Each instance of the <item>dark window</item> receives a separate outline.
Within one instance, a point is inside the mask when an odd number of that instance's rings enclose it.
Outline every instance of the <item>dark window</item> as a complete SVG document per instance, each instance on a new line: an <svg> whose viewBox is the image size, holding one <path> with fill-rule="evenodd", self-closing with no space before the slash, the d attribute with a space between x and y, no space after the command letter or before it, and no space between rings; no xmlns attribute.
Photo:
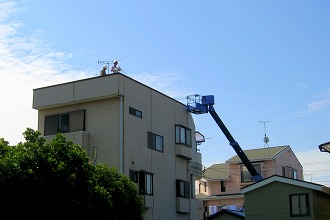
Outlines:
<svg viewBox="0 0 330 220"><path fill-rule="evenodd" d="M151 132L149 132L147 133L148 139L148 148L162 152L164 151L163 146L163 137L159 135L155 134Z"/></svg>
<svg viewBox="0 0 330 220"><path fill-rule="evenodd" d="M207 192L207 182L204 182L204 192Z"/></svg>
<svg viewBox="0 0 330 220"><path fill-rule="evenodd" d="M153 195L153 174L142 171L140 171L139 174L139 186L140 194L143 195Z"/></svg>
<svg viewBox="0 0 330 220"><path fill-rule="evenodd" d="M298 177L298 171L295 169L291 167L287 166L283 167L282 168L282 174L283 176L288 177L293 179L297 179Z"/></svg>
<svg viewBox="0 0 330 220"><path fill-rule="evenodd" d="M240 167L241 171L241 182L252 182L253 180L253 179L250 173L247 168L243 165ZM260 175L261 173L261 164L253 164L253 166Z"/></svg>
<svg viewBox="0 0 330 220"><path fill-rule="evenodd" d="M185 181L177 179L176 182L176 196L179 197L189 198L190 194L189 183L188 181Z"/></svg>
<svg viewBox="0 0 330 220"><path fill-rule="evenodd" d="M85 110L78 110L80 111L75 111L71 112L45 116L44 135L53 135L59 133L64 133L80 131L84 131L85 129Z"/></svg>
<svg viewBox="0 0 330 220"><path fill-rule="evenodd" d="M290 195L290 213L291 217L308 216L310 216L310 210L308 194L294 194Z"/></svg>
<svg viewBox="0 0 330 220"><path fill-rule="evenodd" d="M138 176L139 172L134 170L131 170L130 168L129 173L129 177L133 182L138 183Z"/></svg>
<svg viewBox="0 0 330 220"><path fill-rule="evenodd" d="M226 190L226 182L224 181L220 181L221 188L221 192L225 192Z"/></svg>
<svg viewBox="0 0 330 220"><path fill-rule="evenodd" d="M59 132L62 133L66 133L70 132L70 115L68 114L60 114L59 117Z"/></svg>
<svg viewBox="0 0 330 220"><path fill-rule="evenodd" d="M176 125L175 128L175 143L178 144L183 144L189 146L191 146L191 129L189 129L185 127L180 125Z"/></svg>
<svg viewBox="0 0 330 220"><path fill-rule="evenodd" d="M48 115L50 116L45 116L45 122L44 131L44 135L50 135L58 133L58 115Z"/></svg>
<svg viewBox="0 0 330 220"><path fill-rule="evenodd" d="M129 108L129 114L136 116L140 118L142 118L142 112L134 108L130 107Z"/></svg>

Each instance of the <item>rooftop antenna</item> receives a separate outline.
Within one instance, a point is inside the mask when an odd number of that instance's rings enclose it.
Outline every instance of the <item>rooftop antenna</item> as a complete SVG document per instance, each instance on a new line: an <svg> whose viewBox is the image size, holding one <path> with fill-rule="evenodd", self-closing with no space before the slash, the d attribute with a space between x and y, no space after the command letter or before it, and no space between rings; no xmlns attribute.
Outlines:
<svg viewBox="0 0 330 220"><path fill-rule="evenodd" d="M109 74L110 68L110 63L113 63L115 61L102 61L98 60L98 64L102 64L107 65L108 74ZM121 60L115 60L118 61L123 61Z"/></svg>
<svg viewBox="0 0 330 220"><path fill-rule="evenodd" d="M265 144L264 147L267 145L269 148L268 141L269 143L269 139L266 134L266 123L271 121L259 121L259 123L263 123L264 127L265 133L263 140Z"/></svg>

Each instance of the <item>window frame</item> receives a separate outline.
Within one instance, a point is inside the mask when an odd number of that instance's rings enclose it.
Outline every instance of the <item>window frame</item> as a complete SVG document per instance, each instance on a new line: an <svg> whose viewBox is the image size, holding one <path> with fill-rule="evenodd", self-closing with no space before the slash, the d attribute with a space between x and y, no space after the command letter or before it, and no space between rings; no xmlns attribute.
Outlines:
<svg viewBox="0 0 330 220"><path fill-rule="evenodd" d="M289 166L283 166L282 169L282 176L294 179L298 179L298 170L293 168Z"/></svg>
<svg viewBox="0 0 330 220"><path fill-rule="evenodd" d="M291 194L289 195L290 203L290 216L293 217L297 217L310 216L310 209L309 194L307 193L301 193L299 194ZM298 211L299 213L297 214L294 212ZM298 204L295 204L296 203Z"/></svg>
<svg viewBox="0 0 330 220"><path fill-rule="evenodd" d="M58 124L58 132L61 133L69 133L70 131L70 113L62 113L57 116L59 117Z"/></svg>
<svg viewBox="0 0 330 220"><path fill-rule="evenodd" d="M253 182L253 180L252 176L248 170L245 165L241 164L243 165L240 165L240 173L241 183L244 183ZM252 164L253 166L260 175L261 175L261 171L262 165L261 163L256 163Z"/></svg>
<svg viewBox="0 0 330 220"><path fill-rule="evenodd" d="M147 136L148 148L154 150L161 152L164 152L164 140L163 136L148 131L147 134Z"/></svg>
<svg viewBox="0 0 330 220"><path fill-rule="evenodd" d="M58 133L67 133L79 131L85 131L85 110L76 110L74 111L50 115L45 115L44 118L44 135L46 136L51 135L55 135Z"/></svg>
<svg viewBox="0 0 330 220"><path fill-rule="evenodd" d="M130 180L131 180L136 183L140 182L139 181L139 171L134 170L130 169L129 170L129 176Z"/></svg>
<svg viewBox="0 0 330 220"><path fill-rule="evenodd" d="M220 181L220 191L222 192L226 192L226 181Z"/></svg>
<svg viewBox="0 0 330 220"><path fill-rule="evenodd" d="M129 107L129 114L130 114L137 117L142 118L142 111L136 109L132 107Z"/></svg>
<svg viewBox="0 0 330 220"><path fill-rule="evenodd" d="M175 125L175 144L180 144L184 145L188 147L192 147L192 142L191 129L188 128L184 126L180 125Z"/></svg>
<svg viewBox="0 0 330 220"><path fill-rule="evenodd" d="M144 171L140 170L142 171L139 171L139 178L138 182L139 186L139 191L140 195L153 195L153 174L149 172Z"/></svg>
<svg viewBox="0 0 330 220"><path fill-rule="evenodd" d="M189 181L179 180L181 179L176 179L176 197L189 198L190 198L190 185Z"/></svg>

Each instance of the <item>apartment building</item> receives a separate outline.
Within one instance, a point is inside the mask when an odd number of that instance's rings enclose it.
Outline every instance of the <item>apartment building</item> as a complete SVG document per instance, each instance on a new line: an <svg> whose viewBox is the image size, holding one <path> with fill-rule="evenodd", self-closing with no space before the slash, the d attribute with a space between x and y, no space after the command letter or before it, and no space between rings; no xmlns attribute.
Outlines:
<svg viewBox="0 0 330 220"><path fill-rule="evenodd" d="M59 132L64 133L67 138L75 142L85 149L92 161L105 163L111 167L115 167L122 173L130 177L139 187L139 192L144 202L144 219L149 220L173 219L182 220L193 220L202 219L203 206L201 201L195 198L195 181L201 178L202 172L201 155L197 150L195 135L195 126L191 113L187 112L184 104L156 90L122 74L118 73L104 76L93 77L61 84L33 89L33 109L38 110L38 129L47 140L51 140Z"/></svg>
<svg viewBox="0 0 330 220"><path fill-rule="evenodd" d="M214 164L206 169L205 170L202 179L198 180L196 185L198 189L197 198L203 201L204 211L204 216L206 217L215 213L222 209L239 210L244 208L244 197L240 189L254 183L254 182L249 172L237 154L227 160L223 163L219 164ZM258 172L264 178L277 175L299 180L303 180L303 168L289 145L281 146L245 150L244 152Z"/></svg>

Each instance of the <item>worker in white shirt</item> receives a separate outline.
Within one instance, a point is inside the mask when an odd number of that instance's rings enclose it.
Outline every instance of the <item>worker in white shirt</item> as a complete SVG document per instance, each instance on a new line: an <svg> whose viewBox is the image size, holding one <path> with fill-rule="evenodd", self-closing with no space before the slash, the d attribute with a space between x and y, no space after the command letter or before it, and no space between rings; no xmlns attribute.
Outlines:
<svg viewBox="0 0 330 220"><path fill-rule="evenodd" d="M120 66L118 66L118 61L116 60L114 60L113 65L111 68L111 73L120 73L121 69L122 70Z"/></svg>

